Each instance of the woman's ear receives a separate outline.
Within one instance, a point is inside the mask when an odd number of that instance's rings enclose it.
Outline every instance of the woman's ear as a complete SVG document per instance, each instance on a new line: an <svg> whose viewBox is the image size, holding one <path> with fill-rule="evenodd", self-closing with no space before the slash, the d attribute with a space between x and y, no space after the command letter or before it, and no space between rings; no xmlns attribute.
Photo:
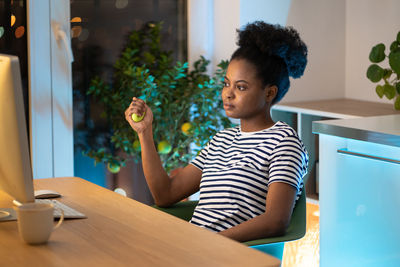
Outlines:
<svg viewBox="0 0 400 267"><path fill-rule="evenodd" d="M266 101L268 102L272 102L275 97L276 97L278 90L277 86L273 85L271 86L267 86L266 89Z"/></svg>

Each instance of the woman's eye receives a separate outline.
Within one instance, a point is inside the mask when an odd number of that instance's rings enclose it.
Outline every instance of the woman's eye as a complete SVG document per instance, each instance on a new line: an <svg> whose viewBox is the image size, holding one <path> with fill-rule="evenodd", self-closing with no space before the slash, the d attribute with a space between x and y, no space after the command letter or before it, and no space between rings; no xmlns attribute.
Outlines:
<svg viewBox="0 0 400 267"><path fill-rule="evenodd" d="M236 86L238 90L242 91L246 89L246 87L244 86L238 85Z"/></svg>
<svg viewBox="0 0 400 267"><path fill-rule="evenodd" d="M229 87L229 83L227 82L223 82L223 87Z"/></svg>

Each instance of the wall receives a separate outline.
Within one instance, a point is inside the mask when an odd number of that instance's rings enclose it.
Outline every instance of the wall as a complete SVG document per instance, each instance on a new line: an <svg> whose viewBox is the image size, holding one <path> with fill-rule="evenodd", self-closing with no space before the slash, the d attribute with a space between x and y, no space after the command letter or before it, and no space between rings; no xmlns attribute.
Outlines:
<svg viewBox="0 0 400 267"><path fill-rule="evenodd" d="M386 45L386 51L388 51L391 42L395 40L397 34L400 29L400 20L399 16L400 6L400 1L396 0L346 0L346 62L345 97L371 101L392 103L392 101L379 99L375 92L375 85L366 78L366 70L370 64L368 57L371 48L375 45L382 42Z"/></svg>
<svg viewBox="0 0 400 267"><path fill-rule="evenodd" d="M241 0L240 3L240 25L242 26L250 22L257 20L263 20L269 23L276 24L285 25L287 20L288 15L292 0L282 0L278 1L274 0Z"/></svg>
<svg viewBox="0 0 400 267"><path fill-rule="evenodd" d="M236 29L250 22L257 20L264 20L272 24L290 25L298 30L309 48L309 63L304 76L300 79L292 81L292 86L284 101L295 101L344 97L345 91L344 87L345 43L345 0L338 0L334 1L328 0L284 0L280 1L266 0L219 0L213 1L189 0L189 9L188 13L189 23L189 63L202 51L202 54L207 55L212 59L213 64L217 64L222 59L228 59L236 47ZM205 31L208 31L207 42L201 37L205 35ZM213 32L213 40L210 40L209 31Z"/></svg>
<svg viewBox="0 0 400 267"><path fill-rule="evenodd" d="M214 63L217 64L222 60L228 60L236 48L237 47L235 43L236 37L236 29L240 27L240 0L219 0L214 2L214 44L214 54L212 58Z"/></svg>
<svg viewBox="0 0 400 267"><path fill-rule="evenodd" d="M205 0L201 1L195 0L188 0L188 57L188 61L191 63L190 66L202 55L208 59L211 59L213 54L213 10L213 0Z"/></svg>
<svg viewBox="0 0 400 267"><path fill-rule="evenodd" d="M235 37L236 30L239 26L239 0L220 0L216 1L210 0L188 0L188 59L190 67L201 55L212 62L209 69L209 75L213 72L217 64L222 60L227 60L235 49Z"/></svg>
<svg viewBox="0 0 400 267"><path fill-rule="evenodd" d="M208 34L208 47L202 52L210 57L215 65L221 59L227 59L236 47L236 37L235 30L248 22L260 19L273 23L286 24L296 28L309 48L308 65L304 75L301 79L292 80L292 86L282 102L301 101L340 98L350 98L378 102L392 102L388 100L380 100L375 93L375 86L366 78L365 74L369 65L368 58L369 52L372 46L383 41L388 47L400 28L400 20L397 15L400 8L400 1L396 0L285 0L280 1L266 0L188 0L193 5L206 5L208 9L208 17L201 14L201 20L195 12L204 12L198 9L189 11L188 16L190 25L197 25L196 36L201 36L206 30ZM191 36L189 28L189 61L192 54L198 51L193 45L205 40Z"/></svg>
<svg viewBox="0 0 400 267"><path fill-rule="evenodd" d="M285 97L283 102L303 101L336 98L342 98L345 94L345 26L345 0L337 0L333 1L329 0L292 0L286 25L292 26L298 30L302 39L308 46L308 65L302 78L291 81L291 88Z"/></svg>

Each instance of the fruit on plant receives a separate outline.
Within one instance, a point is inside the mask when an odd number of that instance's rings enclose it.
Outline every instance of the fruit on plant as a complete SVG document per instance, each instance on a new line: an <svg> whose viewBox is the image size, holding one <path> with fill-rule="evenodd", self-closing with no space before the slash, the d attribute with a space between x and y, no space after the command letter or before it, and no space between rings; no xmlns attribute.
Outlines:
<svg viewBox="0 0 400 267"><path fill-rule="evenodd" d="M159 143L158 144L157 149L158 147L158 152L161 154L167 154L171 152L172 148L171 144L168 141L164 140Z"/></svg>
<svg viewBox="0 0 400 267"><path fill-rule="evenodd" d="M145 115L145 111L142 116L140 116L134 113L133 115L132 113L132 119L134 122L138 122L142 121Z"/></svg>
<svg viewBox="0 0 400 267"><path fill-rule="evenodd" d="M107 168L111 173L115 173L114 174L119 172L120 170L120 166L118 164L108 163Z"/></svg>
<svg viewBox="0 0 400 267"><path fill-rule="evenodd" d="M182 132L186 135L190 135L190 131L192 127L192 124L189 122L185 122L187 123L182 124L181 128Z"/></svg>
<svg viewBox="0 0 400 267"><path fill-rule="evenodd" d="M141 146L139 140L135 140L133 143L133 147L135 151L141 151Z"/></svg>

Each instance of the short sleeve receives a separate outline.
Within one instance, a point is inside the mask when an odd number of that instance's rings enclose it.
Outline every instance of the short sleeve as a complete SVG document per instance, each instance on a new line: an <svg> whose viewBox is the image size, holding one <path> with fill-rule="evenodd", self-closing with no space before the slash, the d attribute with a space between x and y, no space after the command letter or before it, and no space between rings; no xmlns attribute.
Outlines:
<svg viewBox="0 0 400 267"><path fill-rule="evenodd" d="M307 172L308 160L308 155L306 150L302 142L297 138L299 137L293 135L284 137L274 149L271 155L269 170L269 176L268 185L274 182L283 182L291 185L295 187L298 192L301 188L303 182L303 178Z"/></svg>
<svg viewBox="0 0 400 267"><path fill-rule="evenodd" d="M209 144L208 142L207 144L200 152L190 163L202 171L203 171L204 165L206 159L208 154Z"/></svg>

